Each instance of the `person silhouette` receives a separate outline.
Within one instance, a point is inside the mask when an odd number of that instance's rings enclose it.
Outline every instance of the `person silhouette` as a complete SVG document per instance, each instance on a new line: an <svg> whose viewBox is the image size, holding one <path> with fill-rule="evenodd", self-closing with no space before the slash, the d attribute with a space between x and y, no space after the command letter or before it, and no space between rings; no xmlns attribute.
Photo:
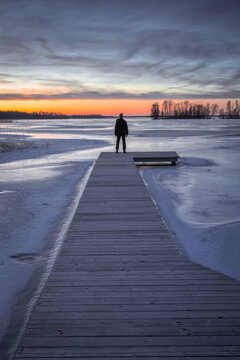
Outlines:
<svg viewBox="0 0 240 360"><path fill-rule="evenodd" d="M125 154L126 150L126 138L124 137L128 136L128 126L126 120L123 119L123 115L124 114L120 113L119 117L116 121L115 126L115 136L117 137L116 144L116 153L118 153L120 140L122 137L123 151Z"/></svg>

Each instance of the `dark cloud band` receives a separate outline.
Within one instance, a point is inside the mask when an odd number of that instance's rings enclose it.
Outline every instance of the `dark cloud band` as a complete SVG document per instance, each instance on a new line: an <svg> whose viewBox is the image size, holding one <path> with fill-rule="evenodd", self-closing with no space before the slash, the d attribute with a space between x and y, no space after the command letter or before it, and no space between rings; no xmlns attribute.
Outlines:
<svg viewBox="0 0 240 360"><path fill-rule="evenodd" d="M218 93L213 92L203 93L205 92L195 94L191 93L186 93L182 94L176 93L151 92L135 94L131 93L123 92L116 92L110 93L93 91L79 92L73 92L50 94L26 94L16 93L4 94L0 94L0 100L4 101L5 100L64 100L73 99L77 100L90 99L98 100L111 99L121 99L144 100L149 100L172 99L178 100L185 99L217 99L236 98L240 98L240 90L238 91L233 91Z"/></svg>

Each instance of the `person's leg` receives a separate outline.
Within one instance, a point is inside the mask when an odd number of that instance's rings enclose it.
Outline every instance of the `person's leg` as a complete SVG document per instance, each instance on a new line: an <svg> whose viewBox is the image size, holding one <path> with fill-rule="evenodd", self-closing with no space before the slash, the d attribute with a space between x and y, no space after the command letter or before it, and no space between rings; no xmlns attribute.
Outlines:
<svg viewBox="0 0 240 360"><path fill-rule="evenodd" d="M123 151L126 152L126 139L124 134L122 137L123 147Z"/></svg>
<svg viewBox="0 0 240 360"><path fill-rule="evenodd" d="M116 152L118 152L120 139L120 138L119 134L117 137L116 146Z"/></svg>

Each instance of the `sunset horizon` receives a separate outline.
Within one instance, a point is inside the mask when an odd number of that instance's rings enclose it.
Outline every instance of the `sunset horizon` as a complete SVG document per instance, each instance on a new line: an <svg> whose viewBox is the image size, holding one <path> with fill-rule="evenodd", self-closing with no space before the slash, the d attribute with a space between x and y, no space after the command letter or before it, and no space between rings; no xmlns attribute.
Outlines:
<svg viewBox="0 0 240 360"><path fill-rule="evenodd" d="M126 116L146 116L150 115L151 108L152 104L157 102L161 105L166 100L172 100L175 102L182 102L188 100L190 103L206 105L207 103L211 104L216 103L221 107L225 107L228 100L234 101L238 99L164 99L140 100L116 99L98 100L88 99L82 100L76 99L72 100L66 99L60 100L5 100L0 102L0 111L15 111L32 113L33 112L47 112L60 113L66 115L90 115L117 116L121 111Z"/></svg>

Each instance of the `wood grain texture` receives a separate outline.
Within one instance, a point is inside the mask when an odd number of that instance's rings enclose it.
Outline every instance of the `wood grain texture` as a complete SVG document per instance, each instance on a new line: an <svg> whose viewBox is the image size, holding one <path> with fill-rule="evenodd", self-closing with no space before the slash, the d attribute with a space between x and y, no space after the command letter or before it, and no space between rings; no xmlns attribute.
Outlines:
<svg viewBox="0 0 240 360"><path fill-rule="evenodd" d="M240 285L238 281L192 262L181 254L163 219L156 209L135 165L134 160L148 162L177 161L178 155L174 152L155 153L101 153L93 169L69 229L68 234L45 287L37 302L16 355L16 359L28 360L89 359L133 360L140 359L203 360L240 359Z"/></svg>

